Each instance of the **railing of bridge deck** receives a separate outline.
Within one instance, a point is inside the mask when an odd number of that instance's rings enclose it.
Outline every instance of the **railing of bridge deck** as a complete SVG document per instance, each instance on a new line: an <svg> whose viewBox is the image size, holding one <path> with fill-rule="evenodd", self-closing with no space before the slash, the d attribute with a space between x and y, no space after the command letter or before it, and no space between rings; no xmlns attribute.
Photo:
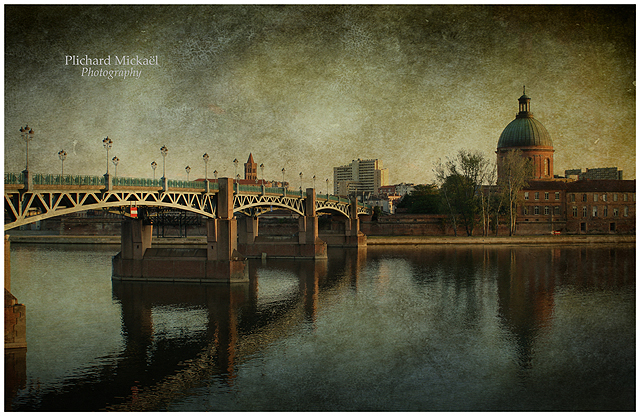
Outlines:
<svg viewBox="0 0 640 416"><path fill-rule="evenodd" d="M193 189L199 189L204 190L205 188L205 182L203 181L194 181L172 180L168 180L168 186L171 188L180 188L184 189L188 188Z"/></svg>

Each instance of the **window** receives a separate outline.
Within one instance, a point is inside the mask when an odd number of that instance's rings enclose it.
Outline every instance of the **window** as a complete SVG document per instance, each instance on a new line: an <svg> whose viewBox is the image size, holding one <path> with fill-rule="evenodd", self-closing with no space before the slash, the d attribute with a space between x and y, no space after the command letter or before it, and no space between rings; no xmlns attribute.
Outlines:
<svg viewBox="0 0 640 416"><path fill-rule="evenodd" d="M587 200L587 194L583 194L582 199L583 202L586 202Z"/></svg>
<svg viewBox="0 0 640 416"><path fill-rule="evenodd" d="M604 206L603 211L603 217L607 217L608 215L608 206Z"/></svg>
<svg viewBox="0 0 640 416"><path fill-rule="evenodd" d="M528 206L523 206L523 215L528 215L529 213Z"/></svg>
<svg viewBox="0 0 640 416"><path fill-rule="evenodd" d="M572 209L572 211L573 217L577 217L578 215L578 211L577 206L573 206Z"/></svg>
<svg viewBox="0 0 640 416"><path fill-rule="evenodd" d="M603 201L607 201L607 195L606 193L602 195L602 199Z"/></svg>
<svg viewBox="0 0 640 416"><path fill-rule="evenodd" d="M571 194L570 197L571 202L575 202L575 194Z"/></svg>
<svg viewBox="0 0 640 416"><path fill-rule="evenodd" d="M585 206L583 206L582 211L582 217L587 217L587 207Z"/></svg>
<svg viewBox="0 0 640 416"><path fill-rule="evenodd" d="M550 161L548 158L544 160L544 174L545 176L549 176L550 168Z"/></svg>
<svg viewBox="0 0 640 416"><path fill-rule="evenodd" d="M545 192L544 194L544 198L545 200L549 200L549 192Z"/></svg>
<svg viewBox="0 0 640 416"><path fill-rule="evenodd" d="M554 215L560 215L560 206L554 206Z"/></svg>
<svg viewBox="0 0 640 416"><path fill-rule="evenodd" d="M618 195L619 194L615 193L613 195L613 201L616 202L618 201Z"/></svg>
<svg viewBox="0 0 640 416"><path fill-rule="evenodd" d="M559 200L560 198L560 192L555 192L555 200Z"/></svg>
<svg viewBox="0 0 640 416"><path fill-rule="evenodd" d="M539 206L535 206L534 209L534 215L539 215L540 213L540 208Z"/></svg>
<svg viewBox="0 0 640 416"><path fill-rule="evenodd" d="M624 215L625 217L628 216L629 212L629 208L630 207L626 206L624 208Z"/></svg>
<svg viewBox="0 0 640 416"><path fill-rule="evenodd" d="M539 192L535 192L534 194L534 198L535 200L539 200Z"/></svg>
<svg viewBox="0 0 640 416"><path fill-rule="evenodd" d="M596 202L598 201L598 194L594 193L593 196L593 201Z"/></svg>
<svg viewBox="0 0 640 416"><path fill-rule="evenodd" d="M529 192L524 192L524 198L525 200L529 200Z"/></svg>
<svg viewBox="0 0 640 416"><path fill-rule="evenodd" d="M544 213L545 215L549 215L550 213L550 208L549 206L545 206L544 209Z"/></svg>
<svg viewBox="0 0 640 416"><path fill-rule="evenodd" d="M613 208L613 217L618 217L619 215L619 209L617 208Z"/></svg>
<svg viewBox="0 0 640 416"><path fill-rule="evenodd" d="M624 193L623 196L623 201L627 202L628 200L628 194Z"/></svg>
<svg viewBox="0 0 640 416"><path fill-rule="evenodd" d="M593 217L597 217L598 213L598 209L597 206L593 206L592 209L592 215Z"/></svg>

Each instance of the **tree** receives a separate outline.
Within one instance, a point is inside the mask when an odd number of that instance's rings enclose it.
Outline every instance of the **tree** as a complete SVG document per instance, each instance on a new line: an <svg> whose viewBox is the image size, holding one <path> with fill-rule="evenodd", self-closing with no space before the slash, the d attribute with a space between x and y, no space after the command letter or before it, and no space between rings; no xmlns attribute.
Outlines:
<svg viewBox="0 0 640 416"><path fill-rule="evenodd" d="M398 205L399 208L406 208L408 213L415 214L439 214L441 211L441 199L436 184L426 184L424 185L416 185L412 191L401 199Z"/></svg>
<svg viewBox="0 0 640 416"><path fill-rule="evenodd" d="M500 194L505 205L509 216L509 236L516 234L516 223L517 209L521 202L521 190L528 185L528 181L533 175L533 166L530 160L522 155L522 150L510 150L505 153L500 162L500 173L498 179L498 186Z"/></svg>
<svg viewBox="0 0 640 416"><path fill-rule="evenodd" d="M437 180L440 185L440 191L444 200L454 228L454 234L457 235L457 226L459 221L465 228L467 235L472 236L478 214L482 206L482 200L480 188L488 179L492 166L488 159L478 151L472 152L465 150L460 150L455 158L449 159L443 164L441 160L435 168Z"/></svg>

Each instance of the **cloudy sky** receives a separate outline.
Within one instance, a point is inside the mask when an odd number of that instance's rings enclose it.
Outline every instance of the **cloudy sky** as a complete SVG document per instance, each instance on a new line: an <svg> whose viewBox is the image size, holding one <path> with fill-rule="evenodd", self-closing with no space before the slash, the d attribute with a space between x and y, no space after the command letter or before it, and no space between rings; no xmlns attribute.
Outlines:
<svg viewBox="0 0 640 416"><path fill-rule="evenodd" d="M432 182L437 161L462 149L479 150L493 160L500 133L515 116L524 84L533 114L548 129L555 146L555 174L574 168L617 167L624 170L625 179L635 179L635 72L635 6L357 6L287 6L222 5L218 6L5 6L5 171L18 172L24 168L25 147L18 130L27 123L38 133L30 146L30 170L39 173L60 173L59 149L68 151L64 174L102 175L106 169L106 153L101 142L107 135L115 142L109 156L119 157L118 176L152 177L151 161L162 165L161 146L169 148L166 164L168 178L186 179L185 166L192 166L191 179L204 176L203 152L210 154L209 172L217 169L221 176L234 176L234 158L244 163L251 151L257 164L264 163L266 179L281 179L281 168L286 168L288 180L297 182L302 171L308 187L313 175L332 180L333 168L357 159L380 159L389 170L391 182ZM87 76L82 70L131 70L132 65L116 65L115 56L158 57L158 66L136 66L140 78ZM65 65L68 56L110 58L111 65Z"/></svg>

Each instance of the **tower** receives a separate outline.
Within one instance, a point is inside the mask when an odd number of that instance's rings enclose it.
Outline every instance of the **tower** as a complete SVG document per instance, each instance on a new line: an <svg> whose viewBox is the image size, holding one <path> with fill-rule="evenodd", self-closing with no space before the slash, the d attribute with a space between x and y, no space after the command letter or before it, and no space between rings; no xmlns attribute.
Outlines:
<svg viewBox="0 0 640 416"><path fill-rule="evenodd" d="M255 163L251 153L250 153L249 157L247 161L244 165L245 172L244 175L245 180L257 180L257 164Z"/></svg>

